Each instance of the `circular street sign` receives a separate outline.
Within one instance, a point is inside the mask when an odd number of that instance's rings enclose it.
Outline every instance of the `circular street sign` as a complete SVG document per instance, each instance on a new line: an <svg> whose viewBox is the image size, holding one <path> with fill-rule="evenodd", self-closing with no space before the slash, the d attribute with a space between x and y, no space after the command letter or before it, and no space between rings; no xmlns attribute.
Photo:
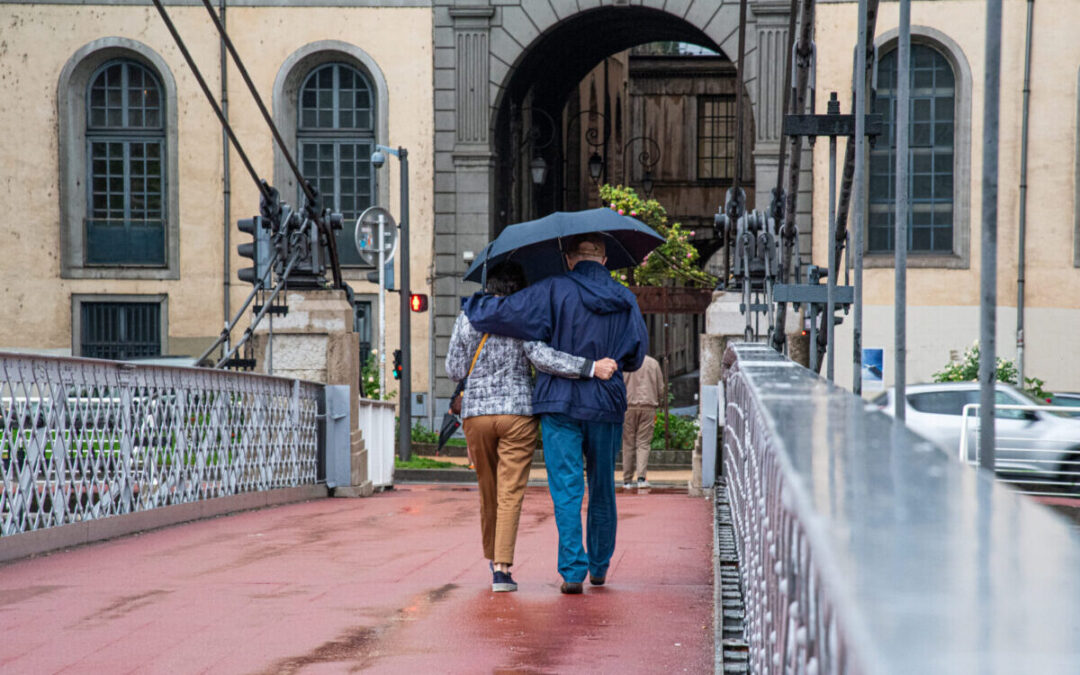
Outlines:
<svg viewBox="0 0 1080 675"><path fill-rule="evenodd" d="M380 216L384 223L384 236L382 247L385 256L384 261L388 263L393 260L397 247L398 231L396 223L390 213L384 208L377 206L371 206L362 213L357 220L355 228L355 244L358 252L368 265L378 265L379 250L377 242Z"/></svg>

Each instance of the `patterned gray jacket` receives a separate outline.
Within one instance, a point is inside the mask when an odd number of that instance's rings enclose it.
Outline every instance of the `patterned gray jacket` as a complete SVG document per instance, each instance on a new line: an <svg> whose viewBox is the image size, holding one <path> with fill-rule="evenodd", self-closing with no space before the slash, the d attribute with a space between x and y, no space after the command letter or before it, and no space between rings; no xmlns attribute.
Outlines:
<svg viewBox="0 0 1080 675"><path fill-rule="evenodd" d="M471 324L464 313L459 313L453 331L445 363L446 372L451 379L458 382L468 375L462 409L462 418L486 415L508 414L515 415L532 415L532 395L533 381L529 371L530 362L539 370L550 374L573 379L589 377L593 366L592 360L555 350L543 342L528 342L503 336L489 335L470 375L469 368L482 336Z"/></svg>

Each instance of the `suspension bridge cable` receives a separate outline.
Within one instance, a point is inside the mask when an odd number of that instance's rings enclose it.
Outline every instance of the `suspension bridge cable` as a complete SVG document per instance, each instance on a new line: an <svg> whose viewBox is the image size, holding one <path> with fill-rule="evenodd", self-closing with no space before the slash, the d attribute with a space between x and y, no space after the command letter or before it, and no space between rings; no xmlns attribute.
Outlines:
<svg viewBox="0 0 1080 675"><path fill-rule="evenodd" d="M248 73L242 59L236 50L224 26L208 0L202 0L211 18L247 87L270 130L273 137L308 201L314 207L318 202L318 196L310 183L302 174ZM317 228L326 241L326 245L329 251L330 265L335 287L343 289L343 284L335 235L320 214L311 212Z"/></svg>
<svg viewBox="0 0 1080 675"><path fill-rule="evenodd" d="M783 107L781 113L781 127L783 127L783 116L789 114L791 103L790 96L793 62L791 58L794 46L798 0L791 0L789 12L789 22L787 46L785 53L786 62L783 95ZM777 199L783 189L785 163L786 163L787 144L781 134L776 189ZM779 228L780 223L778 218L775 226ZM778 228L775 234L779 233Z"/></svg>
<svg viewBox="0 0 1080 675"><path fill-rule="evenodd" d="M838 269L840 255L847 237L847 219L851 201L855 158L854 139L850 138L845 149L844 164L836 212L836 229L834 245L834 253ZM867 51L870 52L873 48L879 0L870 0L867 7ZM868 52L866 63L867 67L865 73L854 73L854 77L865 77L869 80L875 67L874 60ZM871 110L869 97L865 110ZM855 100L852 96L852 110L854 114ZM852 90L856 89L853 78ZM867 86L868 98L871 87Z"/></svg>
<svg viewBox="0 0 1080 675"><path fill-rule="evenodd" d="M237 52L224 26L208 0L202 0L211 18L249 91L268 126L289 167L297 179L306 197L314 203L316 196L310 184L301 173L286 144L249 75L247 70L240 56Z"/></svg>
<svg viewBox="0 0 1080 675"><path fill-rule="evenodd" d="M733 188L736 198L742 181L744 145L743 139L744 129L743 93L744 87L745 61L745 37L748 0L741 0L738 33L738 61L736 73L736 83L737 87L736 98L736 131L735 166Z"/></svg>
<svg viewBox="0 0 1080 675"><path fill-rule="evenodd" d="M204 94L214 111L241 159L244 165L263 197L271 199L273 194L269 187L261 179L248 158L223 112L211 92L197 65L194 61L183 40L164 7L161 0L153 0L154 4L192 72Z"/></svg>

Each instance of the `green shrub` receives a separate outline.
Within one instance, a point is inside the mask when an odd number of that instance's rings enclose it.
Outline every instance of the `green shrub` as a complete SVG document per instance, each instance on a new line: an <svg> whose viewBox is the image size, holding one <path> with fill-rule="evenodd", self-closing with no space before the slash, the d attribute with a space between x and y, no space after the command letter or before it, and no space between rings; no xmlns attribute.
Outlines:
<svg viewBox="0 0 1080 675"><path fill-rule="evenodd" d="M668 422L671 444L670 449L677 450L692 450L696 441L698 433L698 426L696 418L689 416L684 416L668 414ZM665 450L664 410L657 410L653 436L650 446L652 450Z"/></svg>
<svg viewBox="0 0 1080 675"><path fill-rule="evenodd" d="M411 438L413 442L434 444L438 442L438 433L428 429L424 426L418 423L413 425Z"/></svg>
<svg viewBox="0 0 1080 675"><path fill-rule="evenodd" d="M413 442L418 443L437 444L439 435L438 432L429 429L420 423L416 423L413 427L411 437ZM465 439L452 437L446 441L446 446L465 447L466 443Z"/></svg>
<svg viewBox="0 0 1080 675"><path fill-rule="evenodd" d="M961 360L956 362L951 362L940 371L933 373L932 378L934 382L964 382L979 381L980 348L977 340L971 346L966 349ZM1017 385L1018 369L1012 360L996 357L996 380L1010 384ZM1041 400L1047 399L1051 395L1043 389L1044 381L1034 377L1025 377L1023 389L1028 393Z"/></svg>
<svg viewBox="0 0 1080 675"><path fill-rule="evenodd" d="M430 459L431 458L414 456L407 461L403 461L399 458L395 458L395 468L402 469L440 469L447 468L454 469L463 468L458 465L453 463Z"/></svg>

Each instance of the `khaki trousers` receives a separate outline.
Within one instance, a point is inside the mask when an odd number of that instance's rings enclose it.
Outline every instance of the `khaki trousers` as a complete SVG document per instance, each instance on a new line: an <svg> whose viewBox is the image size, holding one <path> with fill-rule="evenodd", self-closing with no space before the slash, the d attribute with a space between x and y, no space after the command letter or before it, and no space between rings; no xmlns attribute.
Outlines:
<svg viewBox="0 0 1080 675"><path fill-rule="evenodd" d="M484 415L465 419L463 425L464 434L475 461L481 504L481 529L485 557L495 563L512 564L522 503L538 435L538 421L535 417L515 415Z"/></svg>
<svg viewBox="0 0 1080 675"><path fill-rule="evenodd" d="M651 441L653 436L656 408L644 406L629 406L624 419L622 443L622 455L623 483L630 483L634 481L636 471L636 478L645 480Z"/></svg>

